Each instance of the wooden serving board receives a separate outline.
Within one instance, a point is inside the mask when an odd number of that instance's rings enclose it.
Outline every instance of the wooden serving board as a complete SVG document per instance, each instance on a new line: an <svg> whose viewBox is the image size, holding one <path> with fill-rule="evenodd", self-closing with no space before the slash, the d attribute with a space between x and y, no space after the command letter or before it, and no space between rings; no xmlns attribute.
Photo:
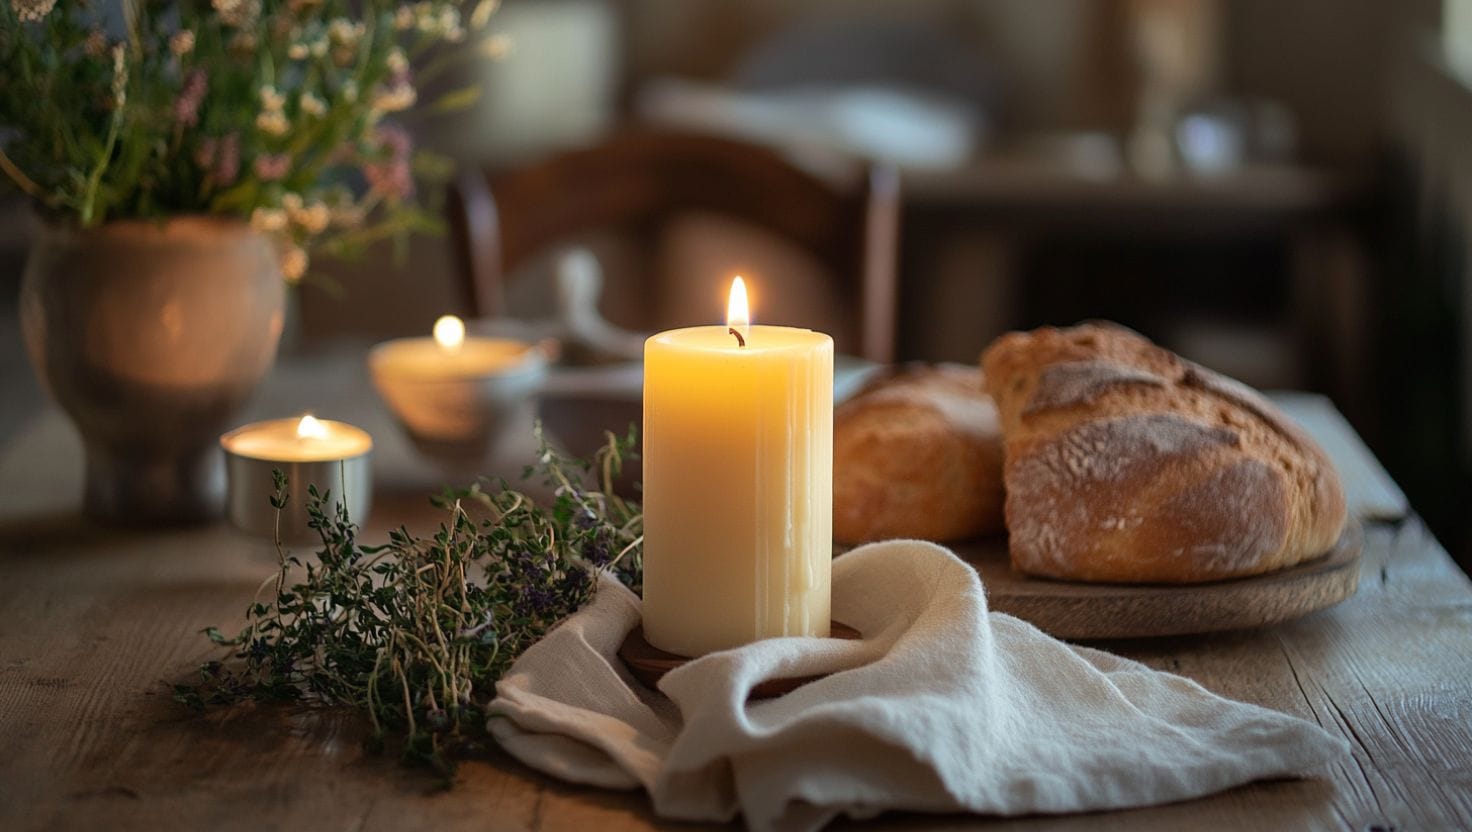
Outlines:
<svg viewBox="0 0 1472 832"><path fill-rule="evenodd" d="M1029 577L1011 569L1005 536L957 545L952 550L980 572L990 610L1008 613L1031 623L1055 637L1078 640L1168 636L1254 628L1288 621L1341 602L1357 590L1363 543L1363 530L1351 520L1334 548L1323 556L1289 569L1253 577L1191 585L1078 583Z"/></svg>

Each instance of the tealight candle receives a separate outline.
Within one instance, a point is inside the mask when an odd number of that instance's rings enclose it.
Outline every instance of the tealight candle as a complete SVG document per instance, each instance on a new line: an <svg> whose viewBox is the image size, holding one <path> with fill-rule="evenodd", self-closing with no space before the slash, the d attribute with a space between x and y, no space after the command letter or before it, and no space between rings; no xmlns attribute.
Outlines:
<svg viewBox="0 0 1472 832"><path fill-rule="evenodd" d="M517 404L527 399L540 385L547 372L547 355L541 347L510 339L467 336L464 324L458 317L445 315L435 322L432 337L402 338L379 344L371 351L368 362L377 390L420 449L451 460L467 457L472 459L490 447L507 420L502 418Z"/></svg>
<svg viewBox="0 0 1472 832"><path fill-rule="evenodd" d="M774 636L828 636L830 628L832 532L833 341L828 335L803 329L750 325L743 281L735 279L726 326L693 327L655 334L645 344L643 471L644 590L643 627L646 641L663 651L692 657Z"/></svg>
<svg viewBox="0 0 1472 832"><path fill-rule="evenodd" d="M228 486L227 513L234 526L251 533L270 537L278 532L284 540L308 536L306 505L308 485L315 485L320 492L329 492L329 507L344 506L353 523L365 522L371 505L371 468L369 456L373 444L370 434L350 424L307 416L279 419L247 424L222 436L219 443L226 453ZM277 469L287 477L288 502L278 516L269 499L275 492L274 473Z"/></svg>

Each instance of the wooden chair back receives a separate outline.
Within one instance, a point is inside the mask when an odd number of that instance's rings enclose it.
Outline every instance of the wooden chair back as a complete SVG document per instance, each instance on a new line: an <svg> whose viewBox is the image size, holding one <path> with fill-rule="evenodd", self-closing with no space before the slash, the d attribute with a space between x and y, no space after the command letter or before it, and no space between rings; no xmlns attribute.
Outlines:
<svg viewBox="0 0 1472 832"><path fill-rule="evenodd" d="M461 177L451 189L448 212L463 279L463 301L473 316L506 315L505 276L528 259L578 234L604 229L649 230L682 213L707 212L766 230L816 259L854 302L844 314L853 318L860 356L884 363L893 361L896 335L896 270L899 216L898 176L890 167L866 167L850 186L838 185L798 167L769 148L712 136L645 128L624 129L597 146L563 153L524 168L493 174L471 173Z"/></svg>

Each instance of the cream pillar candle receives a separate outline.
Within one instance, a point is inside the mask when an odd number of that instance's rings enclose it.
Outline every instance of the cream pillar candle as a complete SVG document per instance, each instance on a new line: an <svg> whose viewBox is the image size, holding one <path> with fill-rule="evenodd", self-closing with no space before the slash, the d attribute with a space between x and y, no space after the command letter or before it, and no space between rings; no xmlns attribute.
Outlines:
<svg viewBox="0 0 1472 832"><path fill-rule="evenodd" d="M643 626L646 639L656 647L679 655L696 656L775 636L825 636L829 635L832 540L832 427L833 343L829 336L804 329L749 325L738 277L728 326L696 327L663 332L648 338L645 347L643 466L644 581Z"/></svg>

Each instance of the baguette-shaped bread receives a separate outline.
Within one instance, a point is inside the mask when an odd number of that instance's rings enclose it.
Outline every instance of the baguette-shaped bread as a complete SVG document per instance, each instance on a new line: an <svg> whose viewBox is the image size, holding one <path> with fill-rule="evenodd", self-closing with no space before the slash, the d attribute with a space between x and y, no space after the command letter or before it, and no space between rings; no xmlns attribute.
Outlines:
<svg viewBox="0 0 1472 832"><path fill-rule="evenodd" d="M853 544L892 538L955 541L1003 530L1002 449L995 405L982 389L981 373L974 366L907 366L880 377L834 411L834 536L837 541Z"/></svg>
<svg viewBox="0 0 1472 832"><path fill-rule="evenodd" d="M987 388L997 402L1005 441L1006 516L1012 564L1022 572L1054 578L1104 582L1198 582L1276 571L1329 551L1346 522L1342 487L1329 459L1313 440L1259 394L1244 385L1185 360L1120 326L1087 323L1070 329L1045 328L998 338L982 357Z"/></svg>

